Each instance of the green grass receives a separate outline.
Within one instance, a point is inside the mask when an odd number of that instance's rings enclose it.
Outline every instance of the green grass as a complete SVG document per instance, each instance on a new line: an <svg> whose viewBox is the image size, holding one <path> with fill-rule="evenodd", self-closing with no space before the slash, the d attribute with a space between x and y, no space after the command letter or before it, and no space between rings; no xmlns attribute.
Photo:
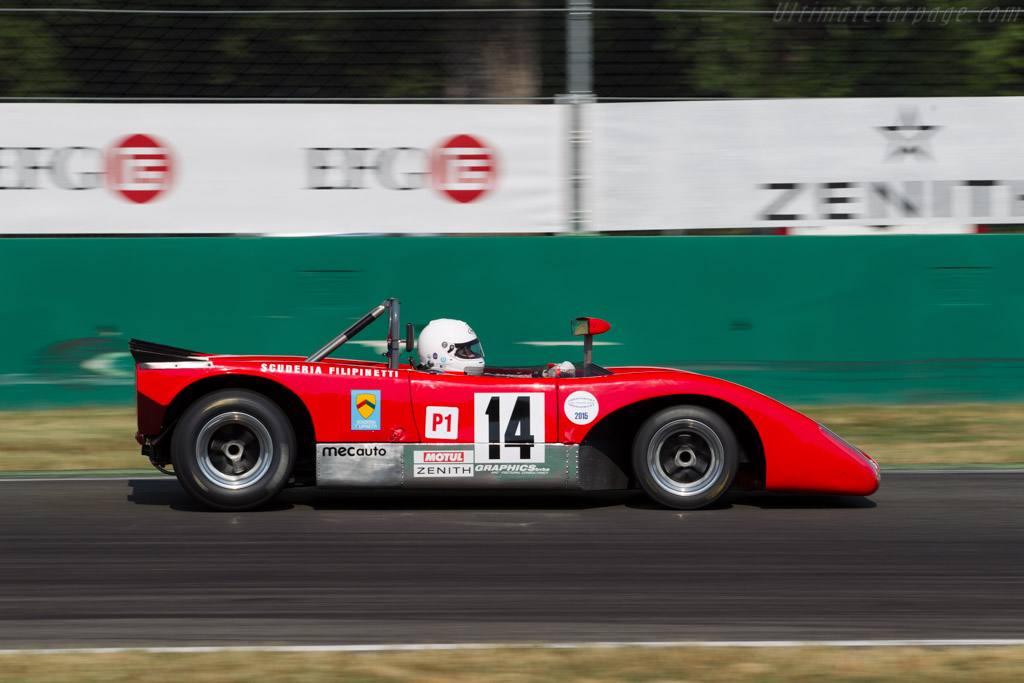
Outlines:
<svg viewBox="0 0 1024 683"><path fill-rule="evenodd" d="M59 470L117 470L150 467L148 460L140 455L140 447L134 439L136 429L134 408L82 408L39 411L18 411L0 412L0 470L31 470L36 471Z"/></svg>
<svg viewBox="0 0 1024 683"><path fill-rule="evenodd" d="M938 405L818 407L808 408L804 411L868 453L884 466L926 464L942 465L1024 463L1024 404L943 404Z"/></svg>
<svg viewBox="0 0 1024 683"><path fill-rule="evenodd" d="M333 681L378 682L407 681L464 683L482 681L503 683L636 681L641 682L691 681L716 682L756 681L764 683L817 681L870 683L876 681L979 682L1018 681L1024 668L1024 647L932 648L670 648L574 649L509 649L368 653L257 653L151 654L136 652L108 654L0 655L0 679L7 681L53 681L154 683L182 679L197 683L222 683L228 681L278 681L301 682Z"/></svg>
<svg viewBox="0 0 1024 683"><path fill-rule="evenodd" d="M803 410L871 455L884 467L935 465L947 466L1024 464L1024 404L947 404L942 405L810 407ZM134 409L129 408L83 408L45 411L20 411L0 412L0 471L135 470L150 467L133 438L136 430Z"/></svg>

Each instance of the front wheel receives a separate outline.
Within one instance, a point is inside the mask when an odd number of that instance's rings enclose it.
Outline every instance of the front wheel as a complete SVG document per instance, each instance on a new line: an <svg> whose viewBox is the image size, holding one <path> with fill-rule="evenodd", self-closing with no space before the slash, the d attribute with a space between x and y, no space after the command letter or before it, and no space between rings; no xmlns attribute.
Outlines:
<svg viewBox="0 0 1024 683"><path fill-rule="evenodd" d="M634 440L632 455L634 470L645 492L659 503L675 509L695 509L709 505L726 491L734 478L738 467L738 445L733 431L728 423L718 414L704 407L687 405L670 407L657 412L644 422Z"/></svg>
<svg viewBox="0 0 1024 683"><path fill-rule="evenodd" d="M190 495L210 507L222 510L237 511L255 508L276 496L288 481L295 462L296 441L293 429L287 417L275 403L263 395L248 390L222 390L203 396L187 409L175 429L172 441L172 460L178 480Z"/></svg>

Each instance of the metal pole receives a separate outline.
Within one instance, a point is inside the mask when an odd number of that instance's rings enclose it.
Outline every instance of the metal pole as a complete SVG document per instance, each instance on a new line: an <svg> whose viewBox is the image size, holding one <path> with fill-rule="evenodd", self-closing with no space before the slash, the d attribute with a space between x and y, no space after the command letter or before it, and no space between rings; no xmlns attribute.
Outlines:
<svg viewBox="0 0 1024 683"><path fill-rule="evenodd" d="M592 59L593 43L592 20L592 0L567 0L567 30L566 61L568 100L570 108L570 172L570 227L573 232L585 231L588 221L585 208L586 198L585 148L589 141L589 132L584 129L583 106L593 101L592 88Z"/></svg>
<svg viewBox="0 0 1024 683"><path fill-rule="evenodd" d="M592 0L567 0L567 74L568 93L573 94L591 94L592 88Z"/></svg>
<svg viewBox="0 0 1024 683"><path fill-rule="evenodd" d="M388 365L389 369L398 370L400 363L400 357L402 342L401 336L400 315L400 301L396 298L388 298L389 316L388 351L387 353Z"/></svg>

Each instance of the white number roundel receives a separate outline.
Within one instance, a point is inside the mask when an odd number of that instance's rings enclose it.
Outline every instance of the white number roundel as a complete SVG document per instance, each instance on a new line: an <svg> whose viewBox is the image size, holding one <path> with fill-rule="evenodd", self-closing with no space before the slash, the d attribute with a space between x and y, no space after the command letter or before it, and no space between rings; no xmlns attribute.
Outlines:
<svg viewBox="0 0 1024 683"><path fill-rule="evenodd" d="M594 421L599 416L599 405L595 396L589 392L580 390L574 392L569 395L565 402L564 407L565 414L568 420L577 425L585 425Z"/></svg>

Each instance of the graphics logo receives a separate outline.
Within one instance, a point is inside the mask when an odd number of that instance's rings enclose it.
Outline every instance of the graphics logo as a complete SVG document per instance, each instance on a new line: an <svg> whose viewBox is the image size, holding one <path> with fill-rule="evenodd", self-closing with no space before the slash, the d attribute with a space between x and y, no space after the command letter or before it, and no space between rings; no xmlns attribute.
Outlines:
<svg viewBox="0 0 1024 683"><path fill-rule="evenodd" d="M352 408L351 413L351 430L359 430L377 431L381 429L380 391L352 390L351 395Z"/></svg>

